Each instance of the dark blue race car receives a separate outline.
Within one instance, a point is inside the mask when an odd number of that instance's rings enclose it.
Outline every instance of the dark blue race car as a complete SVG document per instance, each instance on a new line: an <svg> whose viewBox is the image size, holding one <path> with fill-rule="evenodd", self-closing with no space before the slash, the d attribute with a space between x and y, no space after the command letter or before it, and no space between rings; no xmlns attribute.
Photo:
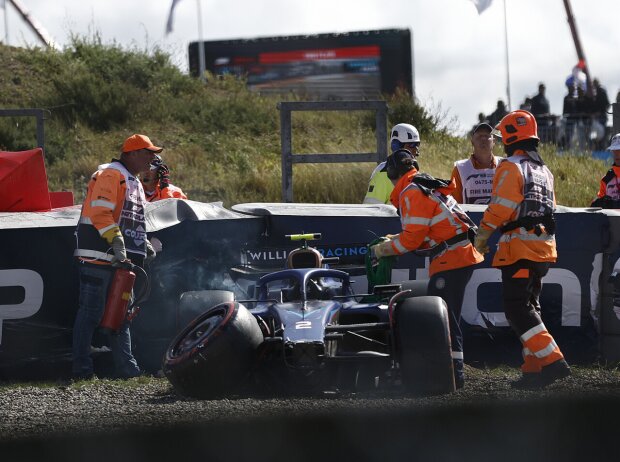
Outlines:
<svg viewBox="0 0 620 462"><path fill-rule="evenodd" d="M349 273L335 269L324 268L325 262L315 249L306 245L289 253L287 269L263 274L256 282L252 299L235 301L230 291L205 291L189 292L182 295L180 311L187 318L201 312L179 333L165 353L163 369L166 376L180 394L209 399L250 391L274 393L368 390L380 386L402 386L405 391L421 395L449 393L455 390L452 366L447 309L440 297L425 296L425 284L418 281L375 286L372 294L354 294Z"/></svg>

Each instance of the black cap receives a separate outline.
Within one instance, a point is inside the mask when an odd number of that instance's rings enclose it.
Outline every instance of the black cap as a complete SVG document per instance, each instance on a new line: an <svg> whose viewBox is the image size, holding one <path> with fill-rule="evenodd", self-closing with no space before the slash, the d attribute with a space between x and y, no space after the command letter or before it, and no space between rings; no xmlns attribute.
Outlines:
<svg viewBox="0 0 620 462"><path fill-rule="evenodd" d="M476 126L475 127L472 132L472 137L479 129L484 128L485 128L489 130L489 132L493 132L494 128L488 123L485 122L481 123Z"/></svg>

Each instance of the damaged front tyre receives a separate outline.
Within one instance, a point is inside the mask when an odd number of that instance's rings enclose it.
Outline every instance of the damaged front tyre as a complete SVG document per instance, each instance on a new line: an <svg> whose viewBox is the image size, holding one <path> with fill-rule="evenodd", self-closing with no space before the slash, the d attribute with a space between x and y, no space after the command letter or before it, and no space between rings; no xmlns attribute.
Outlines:
<svg viewBox="0 0 620 462"><path fill-rule="evenodd" d="M176 390L182 395L206 399L225 397L235 393L247 379L255 362L257 349L264 339L256 320L246 307L236 302L226 302L213 307L192 321L173 341L165 353L163 364L163 372Z"/></svg>

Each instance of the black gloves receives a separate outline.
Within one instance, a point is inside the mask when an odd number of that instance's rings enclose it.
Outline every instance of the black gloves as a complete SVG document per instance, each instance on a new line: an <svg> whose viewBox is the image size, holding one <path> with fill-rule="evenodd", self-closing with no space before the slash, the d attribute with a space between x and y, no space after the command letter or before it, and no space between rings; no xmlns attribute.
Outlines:
<svg viewBox="0 0 620 462"><path fill-rule="evenodd" d="M157 169L157 173L161 189L164 189L170 186L170 181L169 177L170 173L169 169L167 165L163 163L161 163Z"/></svg>

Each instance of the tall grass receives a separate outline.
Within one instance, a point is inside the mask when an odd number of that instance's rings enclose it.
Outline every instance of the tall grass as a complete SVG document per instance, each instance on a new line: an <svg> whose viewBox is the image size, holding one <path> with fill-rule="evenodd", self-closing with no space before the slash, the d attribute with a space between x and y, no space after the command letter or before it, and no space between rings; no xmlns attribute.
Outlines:
<svg viewBox="0 0 620 462"><path fill-rule="evenodd" d="M74 37L71 45L61 51L0 47L0 89L0 108L43 107L51 111L46 123L46 162L51 190L72 190L78 202L82 200L88 178L98 165L118 155L123 140L133 133L146 133L156 143L165 147L163 154L172 171L171 179L193 199L200 201L223 201L225 205L244 202L276 202L281 200L280 143L278 100L248 92L244 81L233 77L209 77L206 84L182 74L171 62L167 54L157 49L150 51L123 49L116 44L103 44L98 36L88 38ZM374 114L362 111L347 113L327 112L293 113L293 152L298 153L338 153L371 152L375 151ZM438 109L429 109L416 104L408 94L397 93L386 98L389 107L388 128L399 121L413 123L420 131L422 139L421 169L439 177L449 178L454 161L470 154L470 140L452 136L453 123ZM362 202L373 163L358 164L295 164L293 180L294 198L300 202L333 203L358 203ZM599 178L607 171L603 162L579 155L558 155L552 146L544 146L542 152L555 177L558 203L571 206L587 206L595 195ZM20 150L31 148L36 140L33 120L21 119L0 119L0 150Z"/></svg>

